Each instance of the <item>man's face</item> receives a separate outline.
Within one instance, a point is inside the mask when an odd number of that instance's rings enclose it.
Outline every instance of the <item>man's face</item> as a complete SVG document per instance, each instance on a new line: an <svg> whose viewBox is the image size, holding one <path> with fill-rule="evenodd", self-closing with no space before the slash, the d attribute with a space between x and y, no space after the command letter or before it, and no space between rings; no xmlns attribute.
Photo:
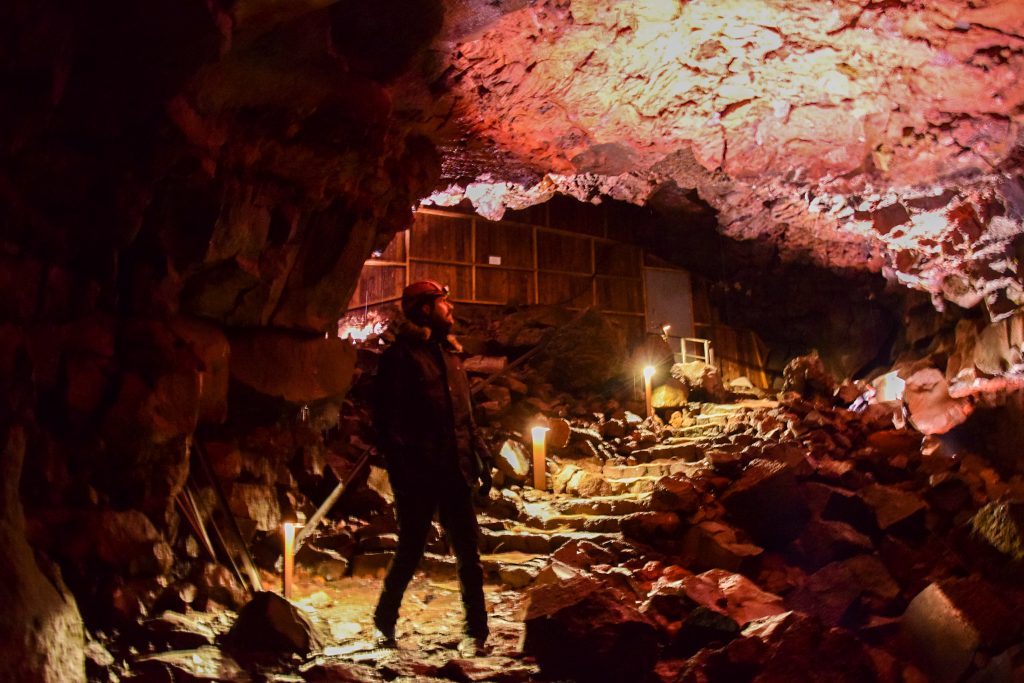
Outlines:
<svg viewBox="0 0 1024 683"><path fill-rule="evenodd" d="M454 304L450 302L447 296L435 298L428 313L428 320L430 327L447 331L451 329L454 324L454 320L452 312L454 308Z"/></svg>

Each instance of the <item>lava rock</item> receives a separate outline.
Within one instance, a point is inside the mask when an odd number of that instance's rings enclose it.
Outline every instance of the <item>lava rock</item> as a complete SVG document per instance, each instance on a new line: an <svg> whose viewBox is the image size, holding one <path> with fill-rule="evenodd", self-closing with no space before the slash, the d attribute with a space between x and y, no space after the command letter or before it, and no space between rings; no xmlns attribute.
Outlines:
<svg viewBox="0 0 1024 683"><path fill-rule="evenodd" d="M252 677L231 656L212 646L208 646L193 650L179 650L139 657L131 665L133 676L125 680L149 683L151 681L186 681L197 683L204 681L230 683L250 683Z"/></svg>
<svg viewBox="0 0 1024 683"><path fill-rule="evenodd" d="M950 396L945 376L937 368L926 368L916 372L906 379L904 395L908 410L911 424L923 434L945 434L958 425L963 424L974 411L974 406L970 399L955 399Z"/></svg>
<svg viewBox="0 0 1024 683"><path fill-rule="evenodd" d="M668 511L675 512L683 516L687 516L696 512L701 502L701 494L689 479L671 475L667 475L657 481L651 495L649 505L653 511Z"/></svg>
<svg viewBox="0 0 1024 683"><path fill-rule="evenodd" d="M305 656L321 648L321 644L313 626L304 614L284 598L272 592L257 592L251 601L240 610L237 620L223 640L231 649L239 651L269 653L281 655L294 653Z"/></svg>
<svg viewBox="0 0 1024 683"><path fill-rule="evenodd" d="M680 518L675 512L667 511L650 511L648 512L636 512L624 516L621 521L621 529L624 536L649 543L657 539L678 537L683 527Z"/></svg>
<svg viewBox="0 0 1024 683"><path fill-rule="evenodd" d="M809 509L801 494L791 469L779 463L755 458L748 464L739 480L734 483L720 499L730 516L760 545L767 547L780 547L786 545L798 535L809 518Z"/></svg>
<svg viewBox="0 0 1024 683"><path fill-rule="evenodd" d="M531 469L531 458L525 446L517 441L510 439L505 441L494 460L498 470L511 480L520 483L525 482L529 476Z"/></svg>
<svg viewBox="0 0 1024 683"><path fill-rule="evenodd" d="M999 651L1020 636L1021 621L1005 602L980 578L967 578L932 583L912 600L902 617L902 630L913 650L917 660L933 680L939 683L958 681L971 664L977 652L982 648Z"/></svg>
<svg viewBox="0 0 1024 683"><path fill-rule="evenodd" d="M634 608L622 596L592 580L551 584L530 590L525 617L524 653L535 657L543 676L600 682L642 681L652 674L659 649L659 633L652 621Z"/></svg>
<svg viewBox="0 0 1024 683"><path fill-rule="evenodd" d="M703 647L721 647L739 635L740 627L733 619L719 612L700 605L686 616L668 648L668 652L675 656L690 657Z"/></svg>

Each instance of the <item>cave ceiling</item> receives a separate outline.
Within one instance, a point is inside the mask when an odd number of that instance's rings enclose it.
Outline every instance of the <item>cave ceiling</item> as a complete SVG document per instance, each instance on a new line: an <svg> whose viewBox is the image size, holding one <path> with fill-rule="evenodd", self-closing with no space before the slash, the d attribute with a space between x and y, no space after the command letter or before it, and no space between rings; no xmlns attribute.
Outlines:
<svg viewBox="0 0 1024 683"><path fill-rule="evenodd" d="M939 308L948 300L966 307L985 304L994 319L1024 304L1016 250L1022 229L1021 125L1024 120L1024 7L1018 0L903 2L789 0L451 0L445 5L444 24L417 66L392 84L396 109L435 141L442 155L442 181L430 201L443 205L469 199L480 214L493 218L562 193L584 201L621 200L644 206L655 195L680 197L680 217L704 204L716 213L720 231L733 239L769 241L783 259L806 260L832 268L882 272L891 280L930 293Z"/></svg>

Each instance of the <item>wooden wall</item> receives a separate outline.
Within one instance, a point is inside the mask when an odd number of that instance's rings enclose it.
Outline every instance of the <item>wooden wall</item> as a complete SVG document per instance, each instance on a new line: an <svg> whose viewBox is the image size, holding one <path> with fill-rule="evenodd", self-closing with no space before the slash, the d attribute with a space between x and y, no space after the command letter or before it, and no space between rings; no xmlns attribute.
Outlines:
<svg viewBox="0 0 1024 683"><path fill-rule="evenodd" d="M492 305L545 304L580 309L591 305L622 325L632 343L643 339L645 304L641 249L609 240L606 213L575 202L554 202L522 212L510 213L509 219L497 222L457 212L423 207L416 212L412 229L396 236L384 252L367 261L350 304L350 311L399 300L404 286L409 282L430 278L449 284L453 301ZM571 225L573 230L563 229L560 225Z"/></svg>

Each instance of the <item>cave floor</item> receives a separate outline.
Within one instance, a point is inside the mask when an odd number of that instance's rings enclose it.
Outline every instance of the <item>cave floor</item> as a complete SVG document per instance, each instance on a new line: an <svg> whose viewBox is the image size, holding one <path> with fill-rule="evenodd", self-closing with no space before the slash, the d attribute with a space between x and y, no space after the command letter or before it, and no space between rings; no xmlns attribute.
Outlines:
<svg viewBox="0 0 1024 683"><path fill-rule="evenodd" d="M313 658L262 658L258 653L232 654L213 645L193 649L175 650L139 657L121 680L140 681L170 680L243 682L270 681L349 681L361 683L456 680L517 682L534 680L539 668L522 654L520 645L524 628L519 612L523 601L522 592L489 582L484 586L491 631L488 655L466 658L456 649L462 638L462 609L457 582L443 570L418 571L406 593L396 631L398 649L379 648L371 619L382 581L379 577L351 577L327 581L317 576L296 576L291 603L307 616L323 646ZM224 634L235 620L230 612L192 612L191 619L216 633ZM268 590L280 592L280 578L264 573L264 585Z"/></svg>
<svg viewBox="0 0 1024 683"><path fill-rule="evenodd" d="M412 676L419 680L462 658L456 648L462 637L463 614L457 581L434 572L419 571L406 593L396 631L398 650L378 649L374 638L372 614L381 586L380 578L355 577L332 581L315 579L297 581L292 602L305 612L325 640L324 653L315 660L321 666L331 662L360 664L375 667L387 678ZM491 680L481 676L488 666L503 674L500 680L509 680L510 668L525 674L535 672L536 668L523 662L520 643L524 628L519 612L522 601L522 593L496 584L486 584L485 589L491 634L488 643L490 656L477 659L475 680Z"/></svg>

